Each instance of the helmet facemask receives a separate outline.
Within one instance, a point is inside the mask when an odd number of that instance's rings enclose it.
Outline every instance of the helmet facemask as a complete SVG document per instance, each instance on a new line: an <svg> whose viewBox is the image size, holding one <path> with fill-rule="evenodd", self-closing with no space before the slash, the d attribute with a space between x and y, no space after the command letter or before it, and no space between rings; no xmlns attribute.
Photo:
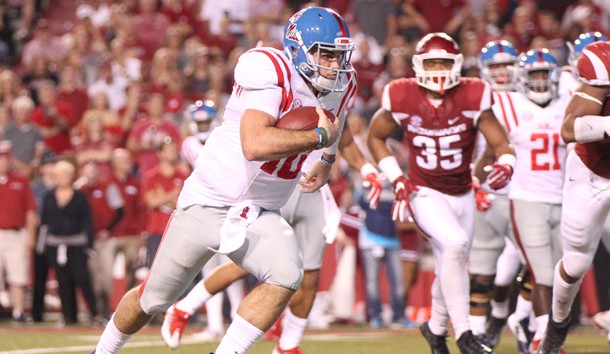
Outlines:
<svg viewBox="0 0 610 354"><path fill-rule="evenodd" d="M508 91L513 90L516 79L516 67L515 62L505 62L501 63L489 63L481 68L481 76L488 82L489 82L492 88L497 91Z"/></svg>
<svg viewBox="0 0 610 354"><path fill-rule="evenodd" d="M299 53L305 53L306 60L300 61L297 70L301 73L303 77L313 85L315 89L321 92L342 92L347 88L348 80L344 79L346 73L352 73L354 70L350 63L352 53L354 49L353 41L349 38L336 38L335 44L331 44L316 42L306 51L303 45ZM321 64L325 57L328 61L337 60L337 67L332 67ZM326 77L321 74L321 70L325 71L330 74ZM338 54L335 58L330 52Z"/></svg>
<svg viewBox="0 0 610 354"><path fill-rule="evenodd" d="M558 70L555 68L531 68L533 69L523 71L522 84L521 85L525 95L532 101L538 104L543 105L548 103L557 95L558 89ZM547 72L547 75L542 74Z"/></svg>
<svg viewBox="0 0 610 354"><path fill-rule="evenodd" d="M443 51L434 51L434 50L428 53L413 55L413 64L416 77L419 85L444 96L445 91L454 87L460 83L462 63L463 63L463 54L454 54ZM430 59L445 59L454 61L450 70L439 70L429 71L424 69L424 61Z"/></svg>

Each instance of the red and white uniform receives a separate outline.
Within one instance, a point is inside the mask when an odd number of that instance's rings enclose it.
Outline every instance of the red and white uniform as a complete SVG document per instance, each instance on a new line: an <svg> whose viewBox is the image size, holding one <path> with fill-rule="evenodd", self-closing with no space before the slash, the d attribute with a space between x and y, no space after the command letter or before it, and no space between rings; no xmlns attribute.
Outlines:
<svg viewBox="0 0 610 354"><path fill-rule="evenodd" d="M610 138L598 141L586 143L577 143L574 150L569 154L566 169L561 230L563 241L563 264L566 271L572 277L582 277L590 267L594 255L597 249L605 221L610 212ZM605 86L610 85L610 58L606 55L610 49L610 42L596 42L585 47L579 59L577 66L581 81L593 86ZM609 103L607 98L599 114L605 116L610 114Z"/></svg>
<svg viewBox="0 0 610 354"><path fill-rule="evenodd" d="M254 205L265 209L276 210L284 205L300 176L303 163L307 157L307 153L302 153L276 161L247 161L243 155L240 138L240 123L242 112L246 109L257 109L277 117L294 108L301 106L319 106L328 109L341 119L342 125L344 124L347 104L355 89L355 81L352 74L348 78L352 84L345 92L333 92L321 97L316 97L282 52L271 48L256 48L242 55L235 70L235 86L226 107L222 125L213 130L195 164L195 169L186 182L178 203L182 208L195 204L214 206L232 206L242 201L249 201Z"/></svg>
<svg viewBox="0 0 610 354"><path fill-rule="evenodd" d="M403 128L409 151L408 178L417 185L428 187L449 195L462 195L471 190L471 176L470 169L475 143L477 119L482 111L490 108L492 104L491 87L482 80L473 78L462 78L458 89L450 91L439 106L435 107L425 95L425 90L419 86L415 79L401 79L393 81L385 88L382 99L383 108L392 112L394 119Z"/></svg>

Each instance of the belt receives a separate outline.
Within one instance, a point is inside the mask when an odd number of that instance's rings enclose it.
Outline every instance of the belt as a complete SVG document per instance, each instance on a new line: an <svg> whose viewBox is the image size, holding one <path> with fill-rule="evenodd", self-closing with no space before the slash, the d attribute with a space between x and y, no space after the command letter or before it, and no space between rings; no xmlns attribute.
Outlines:
<svg viewBox="0 0 610 354"><path fill-rule="evenodd" d="M7 228L2 227L1 229L0 227L0 230L9 231L19 231L24 227L5 227Z"/></svg>

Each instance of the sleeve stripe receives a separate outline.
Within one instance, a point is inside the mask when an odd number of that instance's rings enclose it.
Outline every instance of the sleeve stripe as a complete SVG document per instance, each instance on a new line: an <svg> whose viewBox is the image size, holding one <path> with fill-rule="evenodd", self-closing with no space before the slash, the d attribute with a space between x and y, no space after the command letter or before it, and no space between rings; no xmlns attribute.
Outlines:
<svg viewBox="0 0 610 354"><path fill-rule="evenodd" d="M502 117L504 122L504 124L508 133L510 133L511 129L510 125L507 118L503 100L501 95L498 91L497 95L498 101L499 102L502 113Z"/></svg>
<svg viewBox="0 0 610 354"><path fill-rule="evenodd" d="M278 84L282 89L282 101L280 105L280 113L284 112L292 105L293 94L290 88L290 72L287 67L286 63L282 63L287 74L284 73L280 64L281 59L279 59L271 52L267 50L261 49L256 49L252 51L263 53L272 61L276 71L278 78Z"/></svg>
<svg viewBox="0 0 610 354"><path fill-rule="evenodd" d="M348 73L349 86L348 84L347 94L344 95L340 104L337 112L337 116L339 116L344 108L346 103L354 94L356 86L352 76Z"/></svg>
<svg viewBox="0 0 610 354"><path fill-rule="evenodd" d="M609 79L608 71L601 58L600 58L591 51L586 49L581 52L588 58L592 64L595 72L596 79L602 81L608 81Z"/></svg>
<svg viewBox="0 0 610 354"><path fill-rule="evenodd" d="M518 117L515 111L514 105L511 96L507 92L506 96L509 102L509 104L514 121L515 125L515 127L517 127L519 126L519 122Z"/></svg>

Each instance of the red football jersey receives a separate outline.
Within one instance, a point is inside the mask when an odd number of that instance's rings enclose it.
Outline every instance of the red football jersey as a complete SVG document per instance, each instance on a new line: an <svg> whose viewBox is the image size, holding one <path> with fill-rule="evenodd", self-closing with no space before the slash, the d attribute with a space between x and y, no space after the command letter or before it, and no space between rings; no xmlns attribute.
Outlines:
<svg viewBox="0 0 610 354"><path fill-rule="evenodd" d="M610 42L600 41L586 46L578 60L577 65L581 81L593 86L603 86L610 85ZM575 151L587 167L596 174L605 178L610 178L610 138L604 140L587 143L577 143L575 147ZM610 114L610 103L607 98L600 114L605 116Z"/></svg>
<svg viewBox="0 0 610 354"><path fill-rule="evenodd" d="M428 187L450 195L461 195L471 190L471 174L470 169L476 137L476 121L482 111L491 108L493 101L490 87L482 80L475 78L462 78L460 85L449 91L439 106L435 107L425 94L425 89L418 85L416 79L400 79L392 81L384 91L383 108L392 112L394 118L403 129L406 145L409 150L408 178L417 185Z"/></svg>

